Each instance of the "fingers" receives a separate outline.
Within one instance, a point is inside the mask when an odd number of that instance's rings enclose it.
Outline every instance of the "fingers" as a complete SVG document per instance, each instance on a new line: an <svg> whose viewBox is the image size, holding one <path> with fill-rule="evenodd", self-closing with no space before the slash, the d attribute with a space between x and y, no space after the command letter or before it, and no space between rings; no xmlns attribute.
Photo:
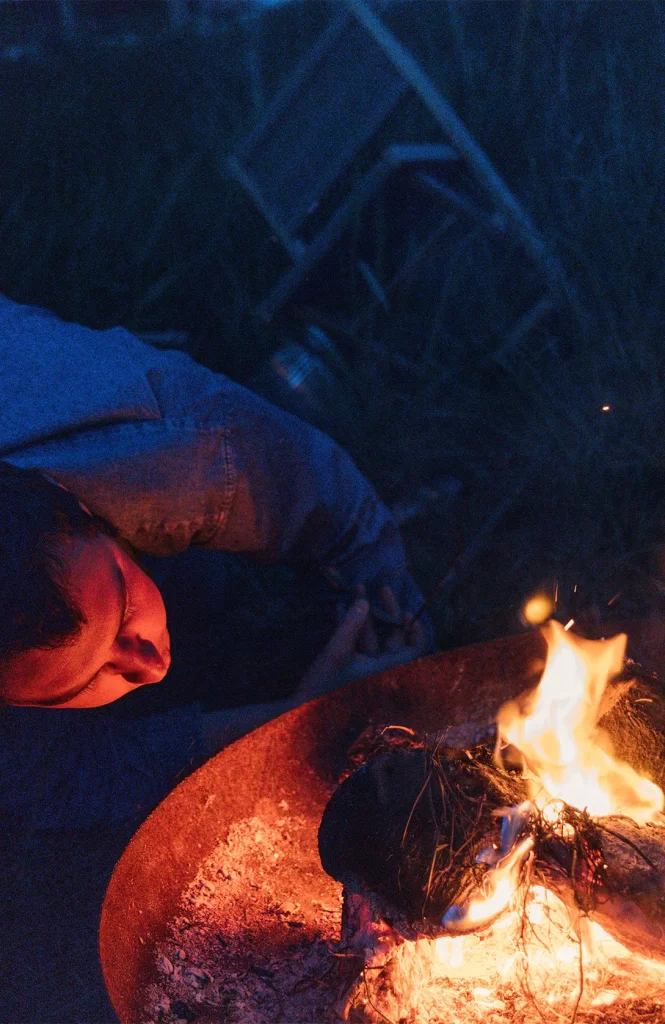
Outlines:
<svg viewBox="0 0 665 1024"><path fill-rule="evenodd" d="M397 624L404 622L404 618L401 612L399 604L391 587L387 586L383 586L380 591L380 595L387 614L392 621ZM392 632L386 639L384 643L384 650L387 652L394 652L399 650L404 646L406 638L406 631L403 625L396 625Z"/></svg>
<svg viewBox="0 0 665 1024"><path fill-rule="evenodd" d="M304 675L296 692L296 701L309 700L353 680L365 677L390 667L408 662L426 653L428 646L427 635L422 623L402 611L392 589L386 586L381 589L380 596L383 608L375 610L376 618L389 633L383 644L379 644L364 586L357 586L355 602L346 610L338 606L339 623L330 640Z"/></svg>
<svg viewBox="0 0 665 1024"><path fill-rule="evenodd" d="M362 654L370 656L375 656L379 651L379 643L371 616L368 613L362 629L358 634L357 641L357 651ZM366 590L365 585L359 584L356 588L357 599L365 600Z"/></svg>
<svg viewBox="0 0 665 1024"><path fill-rule="evenodd" d="M396 666L407 663L417 657L412 648L403 647L398 650L391 652L385 651L377 657L368 657L364 655L358 655L347 664L342 674L344 682L351 682L377 673Z"/></svg>
<svg viewBox="0 0 665 1024"><path fill-rule="evenodd" d="M294 695L297 703L308 700L326 693L347 681L345 671L356 655L358 636L369 614L369 603L363 599L357 599L347 612L328 643L305 673Z"/></svg>
<svg viewBox="0 0 665 1024"><path fill-rule="evenodd" d="M372 658L379 657L383 652L390 655L403 651L410 651L410 657L417 657L427 651L428 643L426 631L419 620L413 620L413 616L402 612L398 601L391 587L386 585L380 588L381 607L372 608L365 616L362 627L355 633L355 653ZM355 587L356 599L366 603L366 587L360 584ZM340 627L345 621L347 613L343 606L338 605L338 620ZM347 642L349 634L344 631L341 642Z"/></svg>
<svg viewBox="0 0 665 1024"><path fill-rule="evenodd" d="M393 652L399 650L405 646L405 630L402 628L397 628L385 641L384 646L384 650L388 652Z"/></svg>
<svg viewBox="0 0 665 1024"><path fill-rule="evenodd" d="M407 642L410 646L423 653L429 649L429 643L427 633L421 621L417 620L413 620L412 616L406 615L405 619Z"/></svg>
<svg viewBox="0 0 665 1024"><path fill-rule="evenodd" d="M391 587L386 585L380 588L380 595L386 612L394 622L400 622L402 616L398 602Z"/></svg>
<svg viewBox="0 0 665 1024"><path fill-rule="evenodd" d="M387 613L394 623L402 622L401 627L396 627L394 634L387 640L385 646L387 650L392 651L398 650L403 646L414 648L418 651L423 652L428 648L428 642L427 633L422 622L411 614L406 612L402 613L393 591L388 585L380 590L382 600Z"/></svg>
<svg viewBox="0 0 665 1024"><path fill-rule="evenodd" d="M328 643L324 649L320 657L327 660L329 666L333 669L341 667L358 649L361 635L365 627L369 614L369 604L365 598L359 596L350 607Z"/></svg>

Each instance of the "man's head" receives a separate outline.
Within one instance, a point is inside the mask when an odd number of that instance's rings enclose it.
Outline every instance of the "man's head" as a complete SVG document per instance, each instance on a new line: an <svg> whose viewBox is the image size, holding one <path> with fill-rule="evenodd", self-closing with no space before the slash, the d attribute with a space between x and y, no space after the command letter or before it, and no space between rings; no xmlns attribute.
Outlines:
<svg viewBox="0 0 665 1024"><path fill-rule="evenodd" d="M22 470L0 461L0 701L8 704L76 708L105 705L145 683L161 681L169 668L170 658L165 609L158 589L116 538L116 530L104 520L85 512L74 496L35 471Z"/></svg>

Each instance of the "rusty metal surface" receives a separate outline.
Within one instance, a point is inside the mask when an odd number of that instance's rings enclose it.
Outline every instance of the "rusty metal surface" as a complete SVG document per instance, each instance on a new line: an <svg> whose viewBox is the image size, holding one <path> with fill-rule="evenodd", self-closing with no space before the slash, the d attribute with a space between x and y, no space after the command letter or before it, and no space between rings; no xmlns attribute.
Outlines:
<svg viewBox="0 0 665 1024"><path fill-rule="evenodd" d="M433 655L358 682L287 713L227 747L176 788L149 817L134 836L117 865L107 891L100 922L100 951L105 981L113 1006L122 1024L134 1024L140 1019L146 986L157 980L153 954L155 944L164 938L184 892L203 861L227 835L231 824L286 800L293 812L311 819L313 843L323 810L344 765L346 750L370 721L409 725L414 728L432 730L469 721L481 724L492 719L501 703L536 682L543 665L544 644L538 634L530 634Z"/></svg>

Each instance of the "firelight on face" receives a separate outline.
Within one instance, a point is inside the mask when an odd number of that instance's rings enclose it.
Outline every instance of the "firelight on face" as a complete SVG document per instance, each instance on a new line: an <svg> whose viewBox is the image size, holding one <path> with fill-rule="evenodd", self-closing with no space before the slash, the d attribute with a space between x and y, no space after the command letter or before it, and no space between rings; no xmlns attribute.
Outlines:
<svg viewBox="0 0 665 1024"><path fill-rule="evenodd" d="M54 649L25 651L12 658L2 679L2 696L7 704L67 708L91 708L111 703L140 686L162 681L170 666L170 643L164 604L159 590L128 553L108 536L93 538L72 538L60 543L55 552L62 563L66 586L86 619L74 641Z"/></svg>

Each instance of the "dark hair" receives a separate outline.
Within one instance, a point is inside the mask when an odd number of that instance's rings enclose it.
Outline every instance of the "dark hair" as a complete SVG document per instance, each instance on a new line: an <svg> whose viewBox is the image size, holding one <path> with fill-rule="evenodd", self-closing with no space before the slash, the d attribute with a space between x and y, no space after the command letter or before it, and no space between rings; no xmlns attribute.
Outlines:
<svg viewBox="0 0 665 1024"><path fill-rule="evenodd" d="M62 564L53 549L55 541L69 537L115 536L117 531L106 520L86 512L73 494L47 479L39 471L21 469L0 460L0 667L16 654L31 649L52 649L72 643L87 619L66 589Z"/></svg>

